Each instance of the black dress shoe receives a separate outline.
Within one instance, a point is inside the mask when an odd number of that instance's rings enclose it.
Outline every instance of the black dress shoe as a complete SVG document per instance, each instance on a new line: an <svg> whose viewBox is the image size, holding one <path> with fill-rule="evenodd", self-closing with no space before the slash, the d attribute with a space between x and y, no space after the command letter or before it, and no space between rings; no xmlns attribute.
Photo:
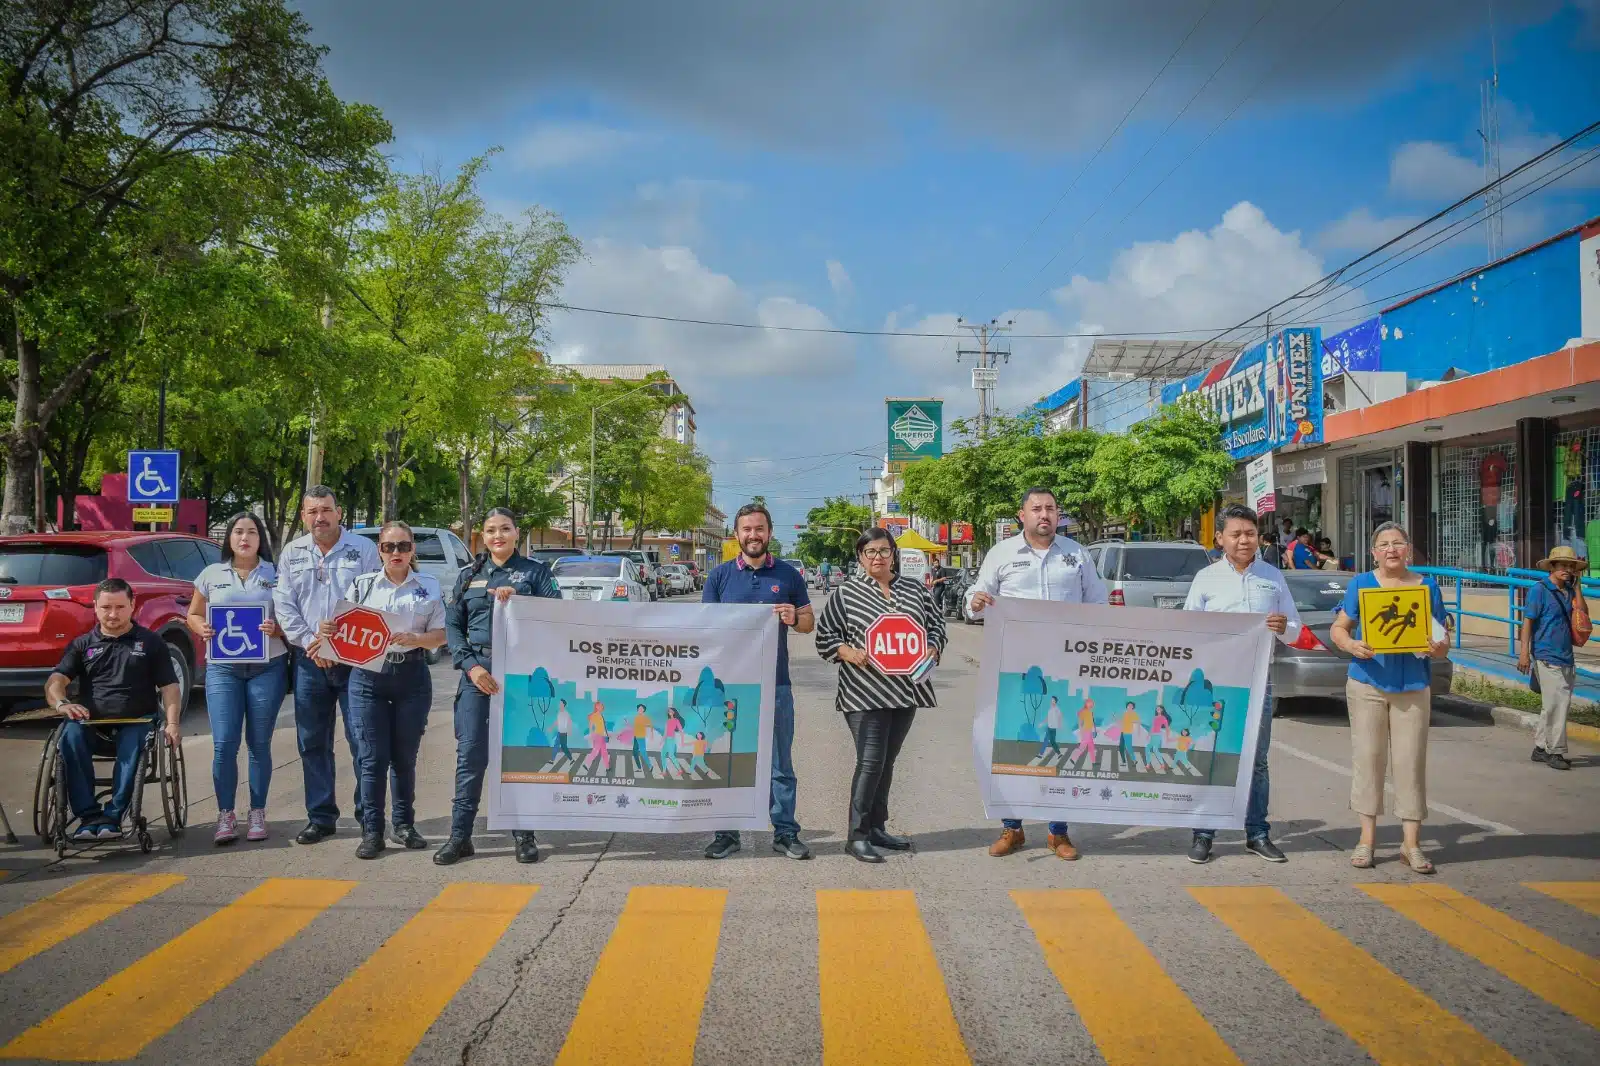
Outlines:
<svg viewBox="0 0 1600 1066"><path fill-rule="evenodd" d="M912 845L912 840L908 837L894 835L881 828L873 828L869 834L869 842L876 847L899 851L909 850Z"/></svg>
<svg viewBox="0 0 1600 1066"><path fill-rule="evenodd" d="M773 850L796 860L807 860L812 857L809 847L795 835L776 835L772 844Z"/></svg>
<svg viewBox="0 0 1600 1066"><path fill-rule="evenodd" d="M1545 750L1539 747L1535 747L1532 752L1530 761L1542 763L1547 762L1548 756Z"/></svg>
<svg viewBox="0 0 1600 1066"><path fill-rule="evenodd" d="M360 859L374 859L387 847L381 833L365 833L356 851L356 857Z"/></svg>
<svg viewBox="0 0 1600 1066"><path fill-rule="evenodd" d="M522 864L532 864L539 862L540 854L534 833L530 832L516 833L515 840L515 860Z"/></svg>
<svg viewBox="0 0 1600 1066"><path fill-rule="evenodd" d="M336 830L334 826L324 825L310 821L300 832L295 839L298 844L307 845L315 844L335 835Z"/></svg>
<svg viewBox="0 0 1600 1066"><path fill-rule="evenodd" d="M1191 846L1188 852L1188 858L1192 863L1205 864L1209 862L1212 854L1213 838L1207 835L1195 835L1192 840Z"/></svg>
<svg viewBox="0 0 1600 1066"><path fill-rule="evenodd" d="M736 834L719 832L703 851L706 858L713 859L723 859L740 850L741 846L740 837Z"/></svg>
<svg viewBox="0 0 1600 1066"><path fill-rule="evenodd" d="M427 848L427 842L412 825L394 826L390 834L390 839L398 845L410 850L419 850Z"/></svg>
<svg viewBox="0 0 1600 1066"><path fill-rule="evenodd" d="M452 865L462 858L471 856L476 852L470 838L464 838L450 837L436 852L433 858L434 863L440 865Z"/></svg>
<svg viewBox="0 0 1600 1066"><path fill-rule="evenodd" d="M1266 836L1260 836L1247 841L1246 846L1247 850L1270 862L1283 863L1287 861L1286 855Z"/></svg>
<svg viewBox="0 0 1600 1066"><path fill-rule="evenodd" d="M884 855L876 851L869 840L852 840L846 844L846 852L858 860L867 863L881 863L885 861Z"/></svg>

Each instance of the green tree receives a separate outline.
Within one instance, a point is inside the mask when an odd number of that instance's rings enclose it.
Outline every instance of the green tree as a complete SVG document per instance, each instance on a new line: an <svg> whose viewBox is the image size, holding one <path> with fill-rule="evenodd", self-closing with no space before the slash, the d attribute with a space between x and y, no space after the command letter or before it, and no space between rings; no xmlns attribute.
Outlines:
<svg viewBox="0 0 1600 1066"><path fill-rule="evenodd" d="M796 542L796 551L801 558L811 563L845 564L852 560L854 541L873 521L870 507L853 503L847 496L828 497L822 505L809 510L806 516L806 528L800 532Z"/></svg>
<svg viewBox="0 0 1600 1066"><path fill-rule="evenodd" d="M1187 399L1162 410L1158 415L1132 427L1126 434L1107 435L1101 440L1087 466L1094 479L1093 497L1101 503L1108 517L1126 522L1131 527L1148 524L1161 536L1174 536L1184 518L1210 507L1234 469L1234 460L1221 446L1220 426L1213 415L1196 401Z"/></svg>
<svg viewBox="0 0 1600 1066"><path fill-rule="evenodd" d="M0 190L0 358L7 366L10 426L0 436L6 462L1 520L8 531L32 524L32 469L51 423L108 363L135 350L151 326L160 331L171 307L158 300L166 281L183 276L203 252L292 203L368 187L383 169L376 147L390 138L390 129L373 108L342 103L327 85L305 21L278 0L11 0L0 19Z"/></svg>
<svg viewBox="0 0 1600 1066"><path fill-rule="evenodd" d="M711 500L712 482L708 460L691 446L657 436L646 446L639 464L635 469L630 498L621 506L622 515L634 525L633 548L642 548L645 532L653 530L680 532L693 530L703 522Z"/></svg>

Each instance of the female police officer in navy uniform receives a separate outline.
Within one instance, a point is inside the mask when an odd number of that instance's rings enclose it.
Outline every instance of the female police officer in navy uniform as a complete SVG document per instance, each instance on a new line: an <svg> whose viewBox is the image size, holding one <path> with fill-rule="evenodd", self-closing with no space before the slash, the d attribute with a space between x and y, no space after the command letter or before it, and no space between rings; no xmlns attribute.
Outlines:
<svg viewBox="0 0 1600 1066"><path fill-rule="evenodd" d="M559 598L559 592L549 568L516 552L518 533L514 514L505 507L491 509L483 522L482 533L485 551L460 573L446 617L446 631L453 662L462 673L456 697L454 715L458 751L456 783L450 837L433 857L436 864L448 865L474 853L471 836L478 809L488 758L490 697L500 689L491 667L492 611L494 603L518 595ZM536 863L539 854L533 831L515 832L517 862Z"/></svg>

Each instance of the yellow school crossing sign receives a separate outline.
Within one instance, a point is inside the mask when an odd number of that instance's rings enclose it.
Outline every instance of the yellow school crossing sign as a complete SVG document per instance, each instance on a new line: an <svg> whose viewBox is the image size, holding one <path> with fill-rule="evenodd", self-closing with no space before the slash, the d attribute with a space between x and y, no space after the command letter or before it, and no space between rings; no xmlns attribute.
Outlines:
<svg viewBox="0 0 1600 1066"><path fill-rule="evenodd" d="M1430 590L1424 586L1362 588L1359 594L1359 606L1361 614L1361 639L1379 653L1428 652L1432 623Z"/></svg>

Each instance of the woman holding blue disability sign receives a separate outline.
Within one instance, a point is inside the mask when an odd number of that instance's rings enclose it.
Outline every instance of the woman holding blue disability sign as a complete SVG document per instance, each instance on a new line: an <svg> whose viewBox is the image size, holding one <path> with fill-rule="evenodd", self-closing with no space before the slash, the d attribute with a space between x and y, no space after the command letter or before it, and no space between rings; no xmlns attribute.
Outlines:
<svg viewBox="0 0 1600 1066"><path fill-rule="evenodd" d="M208 608L241 605L263 609L263 623L234 632L230 617L227 631L220 635L228 646L241 652L254 651L265 642L265 660L231 662L208 656L205 678L206 703L214 742L212 776L219 809L214 841L221 846L237 840L235 806L238 781L238 752L242 737L248 749L250 805L246 838L256 842L267 837L266 802L272 771L271 741L287 682L287 648L273 616L272 598L277 576L261 520L252 513L242 512L230 518L222 541L220 562L208 566L195 578L195 594L188 609L187 624L194 634L209 643L215 636Z"/></svg>

